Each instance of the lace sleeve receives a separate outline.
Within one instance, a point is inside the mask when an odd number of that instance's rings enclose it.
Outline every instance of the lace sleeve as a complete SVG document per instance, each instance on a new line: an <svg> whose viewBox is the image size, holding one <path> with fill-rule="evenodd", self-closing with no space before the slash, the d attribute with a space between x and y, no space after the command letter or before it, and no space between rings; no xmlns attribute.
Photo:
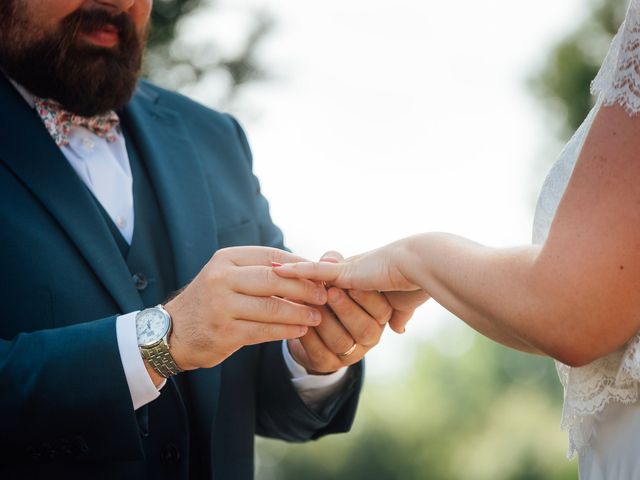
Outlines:
<svg viewBox="0 0 640 480"><path fill-rule="evenodd" d="M591 85L591 92L597 96L599 104L610 106L616 104L620 105L632 116L640 113L640 0L631 0L626 17L612 43L609 51L598 74Z"/></svg>

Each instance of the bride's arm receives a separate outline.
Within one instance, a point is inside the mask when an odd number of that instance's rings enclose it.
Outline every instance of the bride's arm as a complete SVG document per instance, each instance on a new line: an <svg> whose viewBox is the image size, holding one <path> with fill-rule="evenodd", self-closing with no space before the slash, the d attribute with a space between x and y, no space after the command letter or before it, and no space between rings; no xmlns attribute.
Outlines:
<svg viewBox="0 0 640 480"><path fill-rule="evenodd" d="M583 365L619 348L640 329L640 117L631 118L620 106L601 108L596 118L557 212L545 245L508 249L491 249L449 234L423 234L396 243L397 268L411 283L421 286L436 300L476 329L491 328L509 335L569 365Z"/></svg>

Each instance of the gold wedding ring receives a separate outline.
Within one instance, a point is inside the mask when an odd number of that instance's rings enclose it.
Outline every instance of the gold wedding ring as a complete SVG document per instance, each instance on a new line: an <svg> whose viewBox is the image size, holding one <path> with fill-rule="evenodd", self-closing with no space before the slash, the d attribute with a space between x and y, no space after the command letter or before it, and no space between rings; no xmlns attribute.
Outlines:
<svg viewBox="0 0 640 480"><path fill-rule="evenodd" d="M343 353L338 353L337 356L342 358L350 356L352 354L353 354L357 347L357 343L355 341L353 345L353 346Z"/></svg>

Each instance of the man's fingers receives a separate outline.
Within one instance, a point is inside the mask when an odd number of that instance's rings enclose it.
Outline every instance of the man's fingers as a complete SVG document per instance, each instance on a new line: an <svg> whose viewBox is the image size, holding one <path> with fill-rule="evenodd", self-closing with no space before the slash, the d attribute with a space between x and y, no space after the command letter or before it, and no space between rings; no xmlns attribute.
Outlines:
<svg viewBox="0 0 640 480"><path fill-rule="evenodd" d="M389 323L390 328L397 333L402 334L406 332L406 326L412 317L414 312L412 311L399 311L395 310L393 315Z"/></svg>
<svg viewBox="0 0 640 480"><path fill-rule="evenodd" d="M389 322L390 327L397 333L404 333L406 329L407 324L413 316L414 310L431 298L430 295L423 290L415 290L417 291L395 292L385 292L385 296L394 310L393 316Z"/></svg>
<svg viewBox="0 0 640 480"><path fill-rule="evenodd" d="M295 325L273 324L262 323L245 320L234 320L233 332L238 336L240 346L257 344L281 340L286 340L300 338L308 333L308 328Z"/></svg>
<svg viewBox="0 0 640 480"><path fill-rule="evenodd" d="M348 351L353 345L355 341L349 332L334 315L328 308L321 308L322 318L321 324L315 329L326 347L334 354L339 354Z"/></svg>
<svg viewBox="0 0 640 480"><path fill-rule="evenodd" d="M275 274L271 267L255 266L247 266L238 269L236 274L232 275L228 280L229 285L234 291L248 295L265 297L274 295L316 305L322 305L326 303L326 290L321 284L305 279L287 279Z"/></svg>
<svg viewBox="0 0 640 480"><path fill-rule="evenodd" d="M330 288L328 294L328 304L340 321L348 331L357 344L367 348L371 348L377 344L384 328L342 290L338 288Z"/></svg>
<svg viewBox="0 0 640 480"><path fill-rule="evenodd" d="M307 326L318 326L322 320L322 316L318 309L308 306L292 302L276 297L255 297L243 295L236 295L233 299L233 317L248 320L255 322L278 324L285 324Z"/></svg>
<svg viewBox="0 0 640 480"><path fill-rule="evenodd" d="M325 373L335 372L344 365L334 352L331 351L321 338L317 329L309 329L308 333L299 340L305 351L309 367L316 372Z"/></svg>
<svg viewBox="0 0 640 480"><path fill-rule="evenodd" d="M340 275L345 273L345 263L317 262L300 262L298 263L288 263L281 266L274 266L273 269L278 275L284 278L305 278L311 280L329 282L343 288L350 288L349 282L345 280L339 281Z"/></svg>
<svg viewBox="0 0 640 480"><path fill-rule="evenodd" d="M306 351L301 342L303 338L313 333L315 329L310 328L306 334L302 337L294 339L290 339L287 343L287 347L295 362L304 367L308 370L312 369L311 362L308 356Z"/></svg>
<svg viewBox="0 0 640 480"><path fill-rule="evenodd" d="M393 308L387 299L387 297L379 292L371 291L349 290L348 292L349 296L374 318L376 319L379 324L384 325L389 321L393 313Z"/></svg>
<svg viewBox="0 0 640 480"><path fill-rule="evenodd" d="M274 264L283 264L288 263L303 262L307 260L299 256L283 250L267 247L245 246L226 248L218 251L215 255L222 256L228 259L234 264L238 266L244 266L259 265L271 267Z"/></svg>

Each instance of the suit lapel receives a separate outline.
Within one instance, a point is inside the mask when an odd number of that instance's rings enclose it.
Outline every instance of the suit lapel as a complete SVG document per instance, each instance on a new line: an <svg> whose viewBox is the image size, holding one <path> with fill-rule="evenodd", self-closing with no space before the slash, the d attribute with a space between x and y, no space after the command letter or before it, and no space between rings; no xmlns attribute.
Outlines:
<svg viewBox="0 0 640 480"><path fill-rule="evenodd" d="M177 284L180 288L189 283L207 262L217 248L217 233L214 207L201 165L202 160L177 112L161 104L157 94L141 84L136 94L125 110L124 115L129 124L131 134L146 165L165 220L173 251ZM196 432L208 448L211 444L212 424L217 410L220 381L220 367L203 369L187 373L197 420L195 424Z"/></svg>
<svg viewBox="0 0 640 480"><path fill-rule="evenodd" d="M181 287L189 283L206 263L217 248L217 240L214 208L201 165L199 154L177 112L160 104L157 95L142 84L134 97L124 111L129 120L132 135L147 167L165 219L174 256L177 285Z"/></svg>
<svg viewBox="0 0 640 480"><path fill-rule="evenodd" d="M3 75L0 74L0 104L2 108L0 115L3 127L0 131L0 161L5 163L52 215L66 233L95 273L98 279L109 292L122 312L132 311L141 308L141 300L130 279L130 273L89 191L75 172L46 130L41 120Z"/></svg>
<svg viewBox="0 0 640 480"><path fill-rule="evenodd" d="M4 126L0 131L0 162L4 162L53 216L74 244L123 312L138 310L143 307L141 299L130 279L130 272L90 193L49 135L37 114L23 99L4 76L0 74L0 120ZM157 103L157 95L141 86L124 112L130 119L131 132L147 167L167 225L174 257L177 285L182 286L191 281L217 248L217 241L214 208L200 165L201 160L184 126L176 112ZM211 442L211 428L217 408L220 379L220 368L198 370L189 374L194 406L202 426L199 433L209 446Z"/></svg>

